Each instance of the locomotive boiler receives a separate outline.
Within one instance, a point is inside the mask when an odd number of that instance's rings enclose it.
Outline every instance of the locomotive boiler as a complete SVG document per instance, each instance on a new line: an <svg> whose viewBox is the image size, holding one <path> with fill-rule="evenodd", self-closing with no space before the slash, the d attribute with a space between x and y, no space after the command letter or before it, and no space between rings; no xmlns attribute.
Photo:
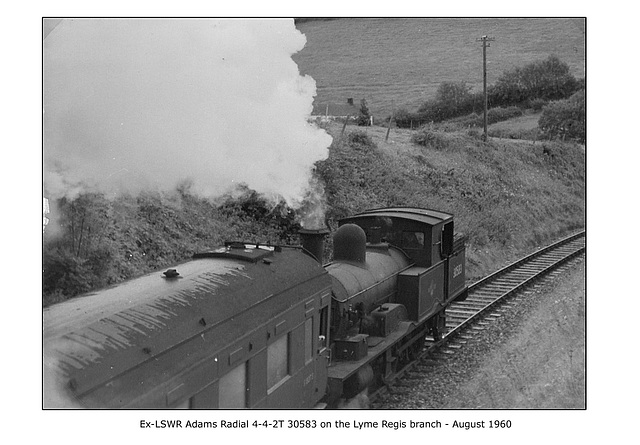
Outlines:
<svg viewBox="0 0 640 445"><path fill-rule="evenodd" d="M291 247L229 242L223 247L194 255L193 260L174 266L162 274L154 273L46 308L43 313L43 337L44 407L129 408L303 408L334 407L383 380L422 349L427 335L439 339L444 329L445 309L452 301L466 298L464 237L454 234L453 215L433 210L400 207L370 210L340 221L333 241L333 261L323 265L323 240L328 230L302 230L302 246Z"/></svg>

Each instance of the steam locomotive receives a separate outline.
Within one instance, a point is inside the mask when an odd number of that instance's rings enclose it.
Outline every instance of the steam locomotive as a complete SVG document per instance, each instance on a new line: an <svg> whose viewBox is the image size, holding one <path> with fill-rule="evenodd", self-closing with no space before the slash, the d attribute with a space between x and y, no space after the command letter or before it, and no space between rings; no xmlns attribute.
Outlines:
<svg viewBox="0 0 640 445"><path fill-rule="evenodd" d="M465 237L455 233L453 216L444 212L415 208L384 208L371 210L341 220L333 239L333 261L323 265L324 239L329 230L301 230L301 246L290 247L229 242L220 248L194 255L193 259L161 273L154 272L102 290L54 305L43 310L43 404L45 408L72 407L101 408L333 408L356 396L392 373L422 349L428 335L438 339L444 330L445 310L452 301L466 299L465 268Z"/></svg>

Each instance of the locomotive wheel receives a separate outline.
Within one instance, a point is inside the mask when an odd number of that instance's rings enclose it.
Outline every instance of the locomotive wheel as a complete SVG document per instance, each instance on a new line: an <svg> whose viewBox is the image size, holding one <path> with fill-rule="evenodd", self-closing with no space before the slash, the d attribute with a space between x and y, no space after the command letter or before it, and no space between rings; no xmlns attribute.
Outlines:
<svg viewBox="0 0 640 445"><path fill-rule="evenodd" d="M399 363L402 367L403 366L411 362L412 360L410 351L411 353L411 348L408 348L406 349L400 353L399 358Z"/></svg>
<svg viewBox="0 0 640 445"><path fill-rule="evenodd" d="M350 399L365 390L374 383L375 377L374 371L370 365L366 365L360 369L352 376L345 381L344 384L342 398Z"/></svg>
<svg viewBox="0 0 640 445"><path fill-rule="evenodd" d="M443 311L436 315L434 322L434 324L431 329L431 333L435 342L442 340L444 332L446 328L446 319L445 312Z"/></svg>
<svg viewBox="0 0 640 445"><path fill-rule="evenodd" d="M423 349L424 349L426 332L423 331L423 333L419 334L419 338L414 342L408 350L410 360L412 361L418 358Z"/></svg>

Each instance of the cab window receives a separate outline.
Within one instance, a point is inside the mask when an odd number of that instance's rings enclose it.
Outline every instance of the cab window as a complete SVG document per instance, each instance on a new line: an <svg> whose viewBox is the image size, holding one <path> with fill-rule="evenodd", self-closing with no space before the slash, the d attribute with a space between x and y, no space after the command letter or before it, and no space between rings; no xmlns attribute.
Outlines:
<svg viewBox="0 0 640 445"><path fill-rule="evenodd" d="M443 226L442 233L441 256L443 258L451 255L453 247L453 239L454 235L453 228L453 222L449 222Z"/></svg>
<svg viewBox="0 0 640 445"><path fill-rule="evenodd" d="M406 248L417 249L424 248L424 242L425 236L423 232L404 231L402 234L401 247Z"/></svg>

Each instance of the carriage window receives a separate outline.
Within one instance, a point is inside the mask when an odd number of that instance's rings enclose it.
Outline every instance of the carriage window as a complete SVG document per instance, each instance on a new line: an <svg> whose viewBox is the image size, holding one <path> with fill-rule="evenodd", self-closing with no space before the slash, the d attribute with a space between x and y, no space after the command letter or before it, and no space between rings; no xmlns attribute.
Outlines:
<svg viewBox="0 0 640 445"><path fill-rule="evenodd" d="M219 408L246 408L246 362L244 362L219 379Z"/></svg>
<svg viewBox="0 0 640 445"><path fill-rule="evenodd" d="M270 390L279 383L287 376L289 371L288 358L288 351L289 347L288 342L288 335L284 335L269 345L267 351L267 386Z"/></svg>
<svg viewBox="0 0 640 445"><path fill-rule="evenodd" d="M402 242L401 247L408 248L424 248L424 232L402 232Z"/></svg>
<svg viewBox="0 0 640 445"><path fill-rule="evenodd" d="M312 360L313 356L313 318L311 317L305 320L305 344L304 348L305 352L305 364L307 364Z"/></svg>
<svg viewBox="0 0 640 445"><path fill-rule="evenodd" d="M320 326L319 333L320 331L319 340L319 348L327 348L328 326L328 306L326 306L321 309L320 314Z"/></svg>
<svg viewBox="0 0 640 445"><path fill-rule="evenodd" d="M187 399L182 402L174 407L173 409L191 409L193 405L193 398L188 398L190 399Z"/></svg>

